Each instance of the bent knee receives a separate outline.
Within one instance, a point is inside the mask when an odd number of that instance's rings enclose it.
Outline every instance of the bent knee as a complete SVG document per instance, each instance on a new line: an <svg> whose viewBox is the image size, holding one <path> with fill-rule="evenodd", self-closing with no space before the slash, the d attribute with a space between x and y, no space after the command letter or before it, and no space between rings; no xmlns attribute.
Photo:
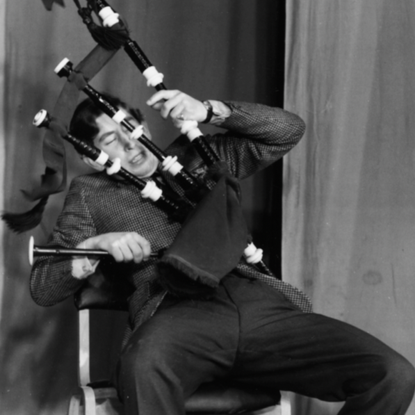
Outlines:
<svg viewBox="0 0 415 415"><path fill-rule="evenodd" d="M391 371L394 375L394 376L399 378L403 381L411 385L415 385L415 369L413 365L406 359L402 356L398 356L400 357L396 359L392 362L392 367Z"/></svg>
<svg viewBox="0 0 415 415"><path fill-rule="evenodd" d="M415 369L413 365L405 358L397 353L385 360L384 365L386 376L391 388L396 391L400 391L403 393L407 393L413 395L415 388Z"/></svg>

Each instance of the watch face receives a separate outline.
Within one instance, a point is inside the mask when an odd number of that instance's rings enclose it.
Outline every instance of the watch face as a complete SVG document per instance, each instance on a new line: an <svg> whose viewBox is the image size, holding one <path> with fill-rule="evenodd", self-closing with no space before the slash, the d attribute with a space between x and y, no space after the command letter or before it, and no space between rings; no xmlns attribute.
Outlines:
<svg viewBox="0 0 415 415"><path fill-rule="evenodd" d="M207 111L207 114L206 119L201 123L208 123L211 119L214 114L213 110L212 105L209 101L204 101L202 102L205 107Z"/></svg>
<svg viewBox="0 0 415 415"><path fill-rule="evenodd" d="M231 113L230 107L220 101L214 101L212 102L208 100L203 102L202 102L207 110L207 115L206 120L201 123L209 123L219 125L225 121L225 119L229 117Z"/></svg>
<svg viewBox="0 0 415 415"><path fill-rule="evenodd" d="M209 101L204 101L202 102L206 109L209 111L213 110L212 105Z"/></svg>

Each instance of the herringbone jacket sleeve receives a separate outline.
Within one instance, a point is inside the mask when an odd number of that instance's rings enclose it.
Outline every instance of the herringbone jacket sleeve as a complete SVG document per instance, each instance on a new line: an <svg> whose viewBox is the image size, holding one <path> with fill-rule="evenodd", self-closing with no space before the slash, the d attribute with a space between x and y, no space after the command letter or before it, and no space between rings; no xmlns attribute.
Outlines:
<svg viewBox="0 0 415 415"><path fill-rule="evenodd" d="M70 258L66 257L38 257L34 265L31 274L30 285L30 290L32 297L37 304L44 306L50 306L62 301L72 295L83 285L84 281L76 279L72 276L72 262ZM64 208L59 217L53 233L50 238L49 244L62 247L73 248L86 239L96 234L95 227L85 199L85 195L88 189L85 185L85 175L73 180L65 200Z"/></svg>
<svg viewBox="0 0 415 415"><path fill-rule="evenodd" d="M301 118L294 114L284 110L259 104L228 102L233 114L220 126L227 130L226 133L213 136L209 138L212 146L216 148L221 158L226 160L232 173L241 180L265 168L282 157L298 143L305 131L305 125Z"/></svg>

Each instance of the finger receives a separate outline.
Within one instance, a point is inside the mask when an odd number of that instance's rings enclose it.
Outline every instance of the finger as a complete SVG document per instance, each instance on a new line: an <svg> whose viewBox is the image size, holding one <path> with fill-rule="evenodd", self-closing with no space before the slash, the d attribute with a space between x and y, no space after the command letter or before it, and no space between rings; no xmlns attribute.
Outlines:
<svg viewBox="0 0 415 415"><path fill-rule="evenodd" d="M166 101L164 103L161 108L160 113L161 116L166 119L175 108L176 106L180 106L183 110L184 106L183 102L184 94L179 92Z"/></svg>
<svg viewBox="0 0 415 415"><path fill-rule="evenodd" d="M186 116L186 110L183 104L181 103L180 103L174 107L170 112L170 116L173 120L175 119L183 121L187 119Z"/></svg>
<svg viewBox="0 0 415 415"><path fill-rule="evenodd" d="M126 235L121 235L116 238L110 245L115 257L118 262L127 262L132 261L133 257L133 255L128 245L128 234Z"/></svg>
<svg viewBox="0 0 415 415"><path fill-rule="evenodd" d="M173 118L172 121L173 124L176 128L181 129L184 122L184 121L177 119Z"/></svg>
<svg viewBox="0 0 415 415"><path fill-rule="evenodd" d="M143 260L144 256L144 254L141 246L135 239L131 234L128 239L128 246L132 254L132 259L135 263L139 263Z"/></svg>
<svg viewBox="0 0 415 415"><path fill-rule="evenodd" d="M139 245L141 249L143 256L143 260L145 261L149 259L150 258L151 250L151 245L149 241L147 239L136 233L134 233L133 236L135 240Z"/></svg>
<svg viewBox="0 0 415 415"><path fill-rule="evenodd" d="M206 112L204 105L199 101L189 96L182 94L183 96L178 97L180 100L178 104L170 111L170 116L172 119L187 120L193 120L197 121L205 119L204 113Z"/></svg>
<svg viewBox="0 0 415 415"><path fill-rule="evenodd" d="M150 97L147 101L147 105L151 106L152 107L156 104L160 104L160 102L163 103L163 101L168 100L179 92L178 90L160 90L162 91L158 91Z"/></svg>
<svg viewBox="0 0 415 415"><path fill-rule="evenodd" d="M113 257L116 262L123 262L124 256L121 250L118 241L111 243L108 249L109 252Z"/></svg>
<svg viewBox="0 0 415 415"><path fill-rule="evenodd" d="M133 252L132 252L128 243L124 241L123 241L119 243L119 247L121 251L123 258L123 262L129 262L133 260Z"/></svg>

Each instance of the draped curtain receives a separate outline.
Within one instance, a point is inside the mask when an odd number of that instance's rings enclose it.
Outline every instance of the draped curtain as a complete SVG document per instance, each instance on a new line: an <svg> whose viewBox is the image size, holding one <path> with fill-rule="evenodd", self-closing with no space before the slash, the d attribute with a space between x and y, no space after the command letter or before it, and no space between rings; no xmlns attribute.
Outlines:
<svg viewBox="0 0 415 415"><path fill-rule="evenodd" d="M415 83L414 70L415 4L409 0L394 2L385 0L347 1L319 0L309 1L287 0L287 17L285 107L303 116L308 127L302 143L289 154L284 163L283 232L283 278L305 289L312 298L316 311L351 323L378 337L415 363L414 273L415 229L414 157L415 153ZM325 404L317 401L302 400L295 414L324 415L337 413L338 406ZM415 406L411 406L408 415L415 415Z"/></svg>
<svg viewBox="0 0 415 415"><path fill-rule="evenodd" d="M282 90L277 82L283 72L277 68L277 56L283 52L278 46L277 35L283 28L280 10L284 1L264 0L260 2L211 0L111 0L111 5L127 19L131 34L165 77L167 87L180 89L200 99L242 100L274 104L281 99ZM33 116L43 107L51 112L64 82L53 73L54 67L66 56L76 65L95 45L77 13L73 1L65 0L65 9L55 5L49 13L39 0L20 0L0 3L0 49L1 83L0 106L0 146L1 176L0 209L11 211L25 211L33 206L22 197L19 189L30 189L44 171L41 150L43 132L31 126ZM17 235L0 224L2 247L0 251L0 309L1 313L0 340L0 393L1 411L9 415L65 413L69 397L76 389L77 352L76 315L71 299L51 308L41 308L31 301L28 286L30 268L27 258L28 235L33 234L37 244L45 243L63 203L64 193L50 198L42 224L33 232ZM162 122L157 114L146 109L145 102L154 91L146 87L144 80L122 50L112 60L91 82L94 88L116 94L125 100L144 109L155 142L163 148L179 133L167 122ZM244 204L248 221L253 231L261 211L263 218L269 216L271 196L264 184L270 181L269 172L243 184ZM94 317L106 322L93 335L93 348L98 348L98 354L116 356L118 346L103 346L114 331L121 332L125 317L102 312ZM88 172L72 148L68 145L69 178ZM93 369L101 375L102 366ZM268 242L268 236L258 240Z"/></svg>

